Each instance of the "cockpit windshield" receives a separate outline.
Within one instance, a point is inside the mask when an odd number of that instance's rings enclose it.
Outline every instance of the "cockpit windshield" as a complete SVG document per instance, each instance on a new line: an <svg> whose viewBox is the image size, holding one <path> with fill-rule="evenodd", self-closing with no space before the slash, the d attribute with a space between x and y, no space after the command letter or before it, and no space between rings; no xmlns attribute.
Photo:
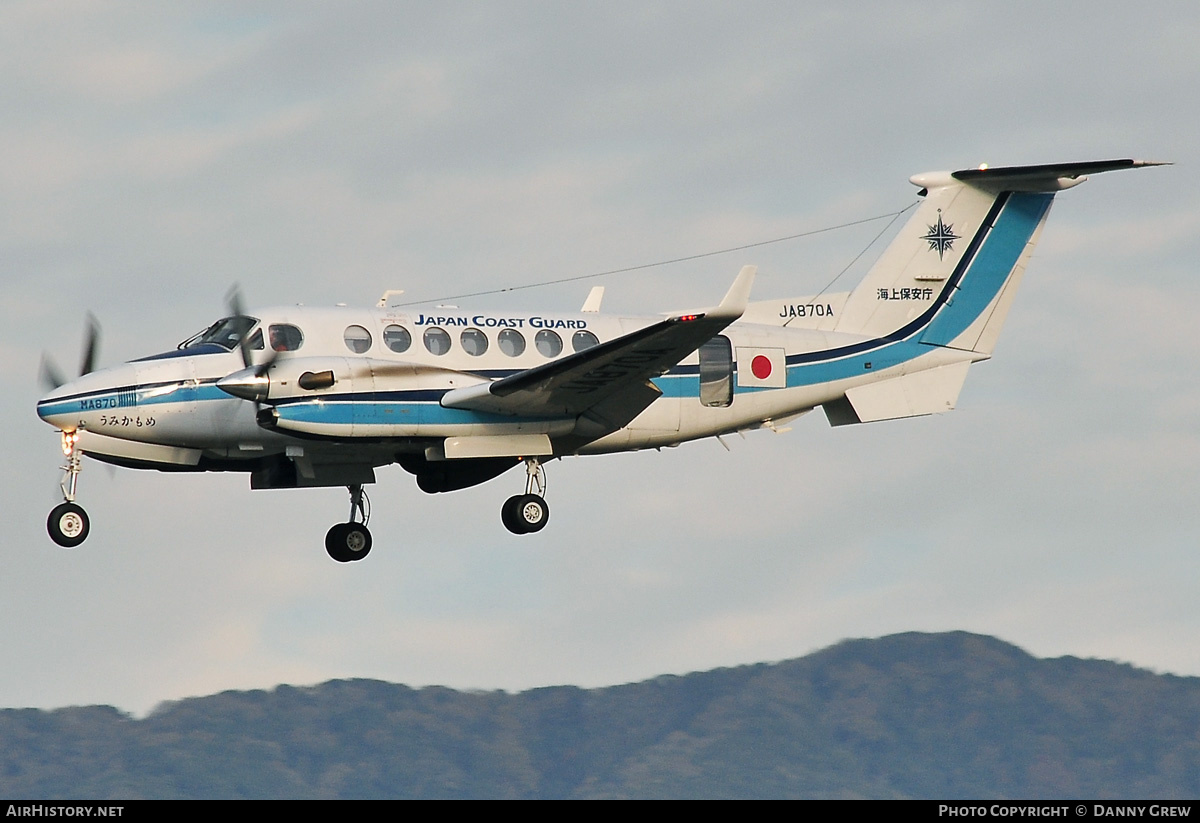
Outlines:
<svg viewBox="0 0 1200 823"><path fill-rule="evenodd" d="M247 316L240 315L223 318L206 329L185 340L178 345L178 349L187 349L211 343L218 345L228 350L233 350L247 333L258 323L258 319Z"/></svg>

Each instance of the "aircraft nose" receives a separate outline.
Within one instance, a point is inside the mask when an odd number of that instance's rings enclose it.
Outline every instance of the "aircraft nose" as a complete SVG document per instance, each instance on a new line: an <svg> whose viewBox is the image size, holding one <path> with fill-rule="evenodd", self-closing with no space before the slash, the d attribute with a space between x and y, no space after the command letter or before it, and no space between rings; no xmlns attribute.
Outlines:
<svg viewBox="0 0 1200 823"><path fill-rule="evenodd" d="M74 392L73 383L68 382L54 389L38 400L36 409L39 418L52 425L62 428L65 419L71 416L71 412L68 408L69 404L65 399L71 396Z"/></svg>
<svg viewBox="0 0 1200 823"><path fill-rule="evenodd" d="M61 429L73 429L79 426L88 413L98 409L115 408L128 402L126 395L132 391L136 384L136 371L130 364L123 364L118 366L89 373L54 388L38 400L36 410L39 417L49 424Z"/></svg>

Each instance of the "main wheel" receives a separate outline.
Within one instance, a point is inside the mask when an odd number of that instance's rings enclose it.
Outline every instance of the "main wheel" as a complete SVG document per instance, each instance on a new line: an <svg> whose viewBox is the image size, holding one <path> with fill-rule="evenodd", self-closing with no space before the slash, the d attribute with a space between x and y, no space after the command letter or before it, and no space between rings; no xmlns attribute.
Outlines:
<svg viewBox="0 0 1200 823"><path fill-rule="evenodd" d="M340 523L331 527L326 536L325 542L327 553L335 560L339 562L351 562L361 560L370 552L372 545L372 537L366 526L358 523Z"/></svg>
<svg viewBox="0 0 1200 823"><path fill-rule="evenodd" d="M525 534L529 534L546 528L546 524L550 519L550 506L546 505L546 501L535 494L523 494L517 499L516 510L516 518Z"/></svg>
<svg viewBox="0 0 1200 823"><path fill-rule="evenodd" d="M73 503L62 503L54 508L50 513L47 522L47 528L49 535L54 542L63 547L72 548L82 543L88 535L90 530L90 521L83 508Z"/></svg>

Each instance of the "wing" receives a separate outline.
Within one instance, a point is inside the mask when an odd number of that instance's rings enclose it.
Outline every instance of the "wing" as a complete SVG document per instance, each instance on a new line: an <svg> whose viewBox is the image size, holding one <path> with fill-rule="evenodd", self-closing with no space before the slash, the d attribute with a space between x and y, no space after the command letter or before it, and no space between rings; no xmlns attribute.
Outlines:
<svg viewBox="0 0 1200 823"><path fill-rule="evenodd" d="M756 268L750 265L743 268L718 307L707 312L675 316L573 355L491 382L449 391L440 401L444 407L532 417L574 417L590 412L619 427L642 411L662 394L649 380L664 373L741 316L746 306Z"/></svg>

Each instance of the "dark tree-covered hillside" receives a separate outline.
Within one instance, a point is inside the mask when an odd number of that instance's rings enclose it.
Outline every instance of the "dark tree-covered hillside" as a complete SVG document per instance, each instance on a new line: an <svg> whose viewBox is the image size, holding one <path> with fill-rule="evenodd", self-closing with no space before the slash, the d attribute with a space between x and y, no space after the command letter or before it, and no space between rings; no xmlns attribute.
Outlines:
<svg viewBox="0 0 1200 823"><path fill-rule="evenodd" d="M1065 658L1041 661L997 639L964 633L911 634L847 642L797 660L707 672L594 690L555 686L521 693L467 693L436 687L417 689L370 680L334 681L312 687L226 693L165 704L141 721L107 707L0 710L0 796L34 798L636 797L1194 798L1200 795L1200 679L1160 675L1111 662Z"/></svg>

